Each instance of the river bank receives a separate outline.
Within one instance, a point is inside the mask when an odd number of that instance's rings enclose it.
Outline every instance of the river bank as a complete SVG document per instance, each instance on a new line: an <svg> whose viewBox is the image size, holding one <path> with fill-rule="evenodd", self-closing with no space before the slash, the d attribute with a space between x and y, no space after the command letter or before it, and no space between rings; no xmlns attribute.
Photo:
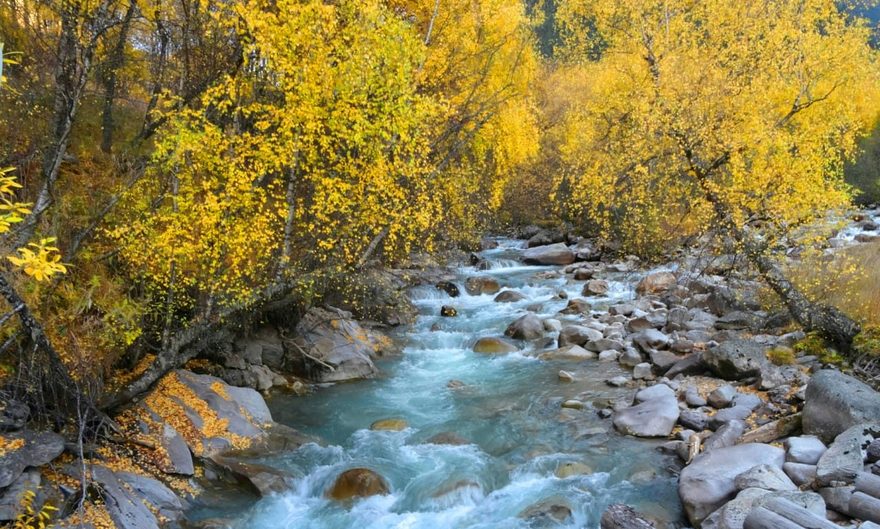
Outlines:
<svg viewBox="0 0 880 529"><path fill-rule="evenodd" d="M763 313L753 281L712 275L713 266L686 260L647 269L634 260L608 261L587 241L556 242L557 235L539 231L531 240L489 239L468 264L446 270L433 268L407 293L417 313L390 311L402 324L394 328L358 321L332 307L298 320L295 348L265 328L215 354L214 363L197 363L167 379L124 424L145 440L128 447L141 456L126 460L105 449L89 458L89 471L102 488L103 518L118 527L137 529L169 524L207 528L232 527L596 527L611 504L629 504L656 527L737 527L773 486L762 482L741 487L737 478L759 461L802 488L833 489L833 500L806 491L787 495L818 513L826 508L846 519L854 474L837 475L841 464L787 459L797 442L817 444L812 438L787 442L788 452L770 445L798 433L816 434L834 450L834 437L876 414L876 394L868 388L833 397L817 388L810 413L810 375L826 366L822 358L796 350L804 338L781 313ZM19 442L13 433L3 458L10 480L3 494L10 513L25 490L35 482L51 492L36 500L62 503L76 497L77 449L55 438ZM288 389L271 393L267 405L257 391L226 385L242 373L269 372L269 386ZM862 219L860 227L841 230L834 245L855 244L872 232ZM365 468L339 501L341 475ZM293 363L306 379L276 377ZM861 471L872 471L866 436L864 449ZM32 468L34 459L53 461L42 473ZM748 468L719 464L719 460L745 461ZM52 448L34 456L36 444ZM145 498L148 510L132 507ZM819 469L836 478L820 480Z"/></svg>

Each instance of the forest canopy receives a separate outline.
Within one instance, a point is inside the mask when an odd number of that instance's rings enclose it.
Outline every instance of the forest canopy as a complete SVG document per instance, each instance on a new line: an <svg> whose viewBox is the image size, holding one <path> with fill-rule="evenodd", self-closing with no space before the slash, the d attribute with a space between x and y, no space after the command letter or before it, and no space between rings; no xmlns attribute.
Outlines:
<svg viewBox="0 0 880 529"><path fill-rule="evenodd" d="M97 380L91 395L106 410L123 404L151 386L164 373L201 354L214 338L261 315L261 307L311 304L346 287L347 280L375 264L405 266L414 253L474 248L483 233L527 224L568 225L580 235L599 238L616 251L654 258L693 238L715 234L755 256L762 272L773 271L773 246L799 228L849 204L857 190L844 182L844 167L856 162L876 124L879 71L871 23L832 0L730 2L713 0L522 2L511 0L244 0L5 0L0 5L4 61L0 124L5 266L0 277L9 312L3 320L2 366L12 373L37 354L65 391L79 394L78 380ZM142 367L122 388L112 374ZM877 177L862 162L859 179L876 183Z"/></svg>

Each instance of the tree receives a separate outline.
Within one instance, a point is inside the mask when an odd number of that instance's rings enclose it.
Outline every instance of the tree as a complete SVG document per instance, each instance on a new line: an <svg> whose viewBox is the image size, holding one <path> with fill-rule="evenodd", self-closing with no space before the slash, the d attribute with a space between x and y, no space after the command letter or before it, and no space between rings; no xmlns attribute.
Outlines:
<svg viewBox="0 0 880 529"><path fill-rule="evenodd" d="M820 219L828 210L848 204L850 192L842 179L842 164L854 154L857 141L874 122L877 90L877 55L868 45L869 31L863 21L846 17L832 0L790 0L779 2L741 2L680 0L630 1L575 3L564 13L568 21L587 21L603 44L601 57L584 68L590 87L565 120L567 143L560 149L569 167L563 179L573 188L567 204L597 226L602 234L620 237L630 249L647 253L656 244L714 228L733 238L803 326L823 332L834 342L845 348L859 327L835 311L809 303L782 275L772 257L772 248L796 227Z"/></svg>

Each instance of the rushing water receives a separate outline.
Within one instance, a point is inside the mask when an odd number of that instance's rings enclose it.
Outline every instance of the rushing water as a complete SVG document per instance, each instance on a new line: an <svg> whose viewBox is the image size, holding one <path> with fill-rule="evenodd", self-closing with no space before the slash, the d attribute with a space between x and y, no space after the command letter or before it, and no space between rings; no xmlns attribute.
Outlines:
<svg viewBox="0 0 880 529"><path fill-rule="evenodd" d="M455 299L431 287L416 288L411 295L421 314L416 324L401 330L396 337L405 347L402 356L382 363L383 376L378 379L328 386L307 397L277 396L270 401L274 419L323 440L322 444L307 444L293 452L260 461L298 476L295 487L245 507L214 508L213 513L233 517L235 528L323 529L452 528L492 529L538 527L597 528L603 508L612 503L628 503L674 528L681 517L671 459L655 450L657 443L622 437L612 431L609 420L599 418L594 409L572 410L559 406L564 399L577 398L589 404L630 397L633 390L609 388L603 381L622 372L617 362L545 362L534 359L525 343L523 352L494 357L472 353L471 346L479 336L499 336L510 322L530 308L543 317L554 317L567 303L555 296L561 289L578 298L583 283L564 278L536 278L534 274L554 268L524 266L518 261L519 241L502 240L499 248L483 252L494 268L479 272L467 267L458 271L461 296ZM341 505L325 495L339 473L353 467L367 467L386 477L392 493ZM494 276L504 288L516 289L528 299L514 303L495 303L490 295L470 296L463 289L464 278L477 274ZM573 515L562 525L543 525L520 516L523 511L544 500L569 505ZM629 298L637 276L613 275L607 303ZM401 432L368 430L373 420L402 417L410 426ZM450 431L472 443L458 446L425 443L428 437ZM588 466L592 472L561 478L556 475L559 466L575 462ZM458 317L440 318L440 309L445 303L457 307ZM576 374L576 383L561 383L557 375L561 368ZM448 389L450 379L465 383L463 388Z"/></svg>

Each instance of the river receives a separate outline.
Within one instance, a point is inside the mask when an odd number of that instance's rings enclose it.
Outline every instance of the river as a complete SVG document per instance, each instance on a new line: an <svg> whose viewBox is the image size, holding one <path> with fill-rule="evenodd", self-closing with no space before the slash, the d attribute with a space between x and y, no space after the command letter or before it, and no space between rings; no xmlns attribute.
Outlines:
<svg viewBox="0 0 880 529"><path fill-rule="evenodd" d="M455 271L462 296L454 298L430 286L413 289L410 296L421 312L417 322L394 333L403 347L403 354L380 364L383 375L376 379L326 386L305 397L277 395L268 400L275 420L323 440L261 462L297 475L294 488L247 505L229 504L222 514L233 518L235 529L406 529L505 529L537 527L597 528L602 511L611 503L628 503L663 524L657 527L681 527L682 514L676 490L675 459L655 450L659 442L623 437L595 412L610 400L630 399L634 389L609 387L604 381L623 372L618 363L593 360L575 363L537 361L532 350L549 344L525 344L522 352L498 356L477 354L470 350L477 337L501 335L508 324L529 309L543 317L575 320L579 317L557 315L567 302L556 294L564 290L569 297L579 297L583 283L552 272L558 268L520 265L521 241L500 239L498 248L482 252L493 268L481 272L467 266ZM392 493L341 505L325 495L340 472L355 467L368 467L386 478ZM517 289L526 299L513 303L495 303L492 295L469 296L463 289L464 279L474 275L493 275L504 289ZM611 282L608 296L591 299L594 308L631 298L640 273L603 274ZM409 424L403 431L375 431L368 429L375 420L400 417ZM427 438L448 431L468 441L468 445L428 444ZM542 509L527 510L540 503L565 507L554 510L562 523L539 515ZM561 408L566 398L587 402L585 410ZM561 368L574 374L576 382L564 383L557 377ZM456 307L457 317L440 317L442 304Z"/></svg>

